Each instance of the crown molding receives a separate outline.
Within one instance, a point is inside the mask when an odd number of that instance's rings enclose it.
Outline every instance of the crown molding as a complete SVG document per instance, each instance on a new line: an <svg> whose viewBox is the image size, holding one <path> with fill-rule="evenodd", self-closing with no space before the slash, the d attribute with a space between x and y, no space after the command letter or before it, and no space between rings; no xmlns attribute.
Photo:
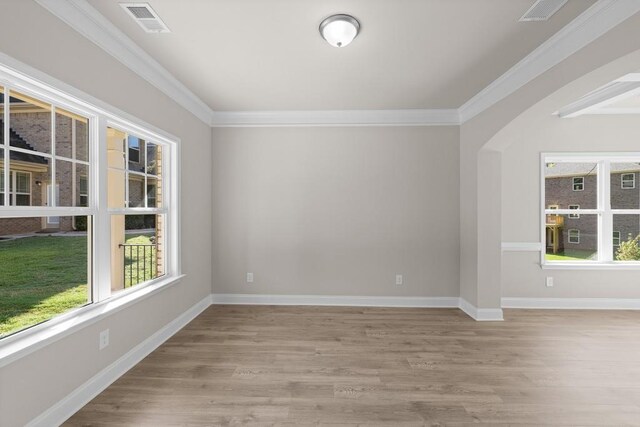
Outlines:
<svg viewBox="0 0 640 427"><path fill-rule="evenodd" d="M276 127L299 126L410 126L459 125L471 119L513 93L531 81L601 36L640 10L640 0L599 0L510 69L457 109L352 110L296 111L251 111L215 112L168 71L94 8L85 0L35 0L42 6L107 52L204 122L214 127Z"/></svg>
<svg viewBox="0 0 640 427"><path fill-rule="evenodd" d="M283 111L248 111L226 112L213 112L211 127L296 127L303 126L307 127L320 126L448 126L461 124L457 109L407 109L405 110L349 110Z"/></svg>
<svg viewBox="0 0 640 427"><path fill-rule="evenodd" d="M505 98L595 40L640 10L640 0L600 0L564 27L506 72L459 108L461 123L466 122Z"/></svg>
<svg viewBox="0 0 640 427"><path fill-rule="evenodd" d="M609 114L614 113L618 114L621 111L638 111L638 108L628 108L606 109L601 108L618 101L636 95L640 92L640 80L629 80L628 78L622 81L615 81L586 95L574 102L560 109L556 114L561 118L571 118L586 114Z"/></svg>
<svg viewBox="0 0 640 427"><path fill-rule="evenodd" d="M93 7L85 0L36 0L36 2L125 65L134 72L167 95L206 124L210 124L213 112L210 107L206 104L160 64Z"/></svg>

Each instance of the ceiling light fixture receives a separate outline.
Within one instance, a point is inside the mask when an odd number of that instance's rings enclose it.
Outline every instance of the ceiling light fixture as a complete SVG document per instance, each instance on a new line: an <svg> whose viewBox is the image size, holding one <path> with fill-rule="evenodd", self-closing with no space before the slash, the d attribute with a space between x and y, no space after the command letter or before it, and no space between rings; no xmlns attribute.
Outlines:
<svg viewBox="0 0 640 427"><path fill-rule="evenodd" d="M352 16L344 14L337 14L329 17L322 21L319 27L320 34L329 44L335 47L344 47L351 43L358 34L360 29L360 23Z"/></svg>

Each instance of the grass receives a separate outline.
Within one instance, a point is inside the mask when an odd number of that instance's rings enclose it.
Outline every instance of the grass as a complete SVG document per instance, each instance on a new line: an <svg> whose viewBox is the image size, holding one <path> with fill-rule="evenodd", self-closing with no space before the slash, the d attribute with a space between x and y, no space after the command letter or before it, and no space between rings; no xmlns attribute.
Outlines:
<svg viewBox="0 0 640 427"><path fill-rule="evenodd" d="M72 309L83 306L90 301L87 283L87 238L82 236L67 237L55 236L39 236L12 240L0 241L0 338L49 319ZM150 240L148 235L127 235L126 244L149 244ZM135 259L125 259L125 271L135 266ZM139 276L148 280L151 276L149 271L142 271ZM146 266L150 269L151 263L148 255Z"/></svg>
<svg viewBox="0 0 640 427"><path fill-rule="evenodd" d="M566 250L562 253L554 254L547 253L544 258L548 261L565 261L584 260L588 260L593 258L597 253L593 251L575 250Z"/></svg>

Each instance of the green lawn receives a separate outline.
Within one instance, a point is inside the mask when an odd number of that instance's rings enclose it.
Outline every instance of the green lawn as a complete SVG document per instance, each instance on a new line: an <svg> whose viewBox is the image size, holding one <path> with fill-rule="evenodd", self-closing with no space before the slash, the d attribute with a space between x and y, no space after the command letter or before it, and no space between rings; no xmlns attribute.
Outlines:
<svg viewBox="0 0 640 427"><path fill-rule="evenodd" d="M548 261L563 261L582 260L586 260L590 259L596 255L596 252L592 251L574 250L566 250L562 253L554 254L547 253L544 258Z"/></svg>
<svg viewBox="0 0 640 427"><path fill-rule="evenodd" d="M41 322L72 309L87 304L90 300L87 287L87 238L79 236L75 237L38 236L0 242L0 337L4 336ZM128 235L125 243L150 244L150 238L145 235ZM149 280L152 271L140 272L139 278L134 277L133 285L143 280ZM135 259L126 259L125 264L125 273L135 266ZM148 271L151 267L151 261L148 255L146 265ZM131 281L127 281L127 286L131 285Z"/></svg>

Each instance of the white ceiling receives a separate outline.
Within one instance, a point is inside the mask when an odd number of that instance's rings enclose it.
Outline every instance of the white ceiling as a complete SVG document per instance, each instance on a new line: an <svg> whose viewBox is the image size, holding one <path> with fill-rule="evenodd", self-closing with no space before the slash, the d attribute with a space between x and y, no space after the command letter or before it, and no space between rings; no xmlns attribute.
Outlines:
<svg viewBox="0 0 640 427"><path fill-rule="evenodd" d="M457 108L497 78L592 4L594 0L571 0L547 22L518 22L519 17L532 5L533 0L268 0L152 0L148 1L173 32L166 34L147 34L118 6L119 0L88 0L92 5L216 111L270 110L417 109ZM317 28L322 19L334 13L349 13L358 18L362 26L361 34L351 45L342 49L332 48L319 35Z"/></svg>

